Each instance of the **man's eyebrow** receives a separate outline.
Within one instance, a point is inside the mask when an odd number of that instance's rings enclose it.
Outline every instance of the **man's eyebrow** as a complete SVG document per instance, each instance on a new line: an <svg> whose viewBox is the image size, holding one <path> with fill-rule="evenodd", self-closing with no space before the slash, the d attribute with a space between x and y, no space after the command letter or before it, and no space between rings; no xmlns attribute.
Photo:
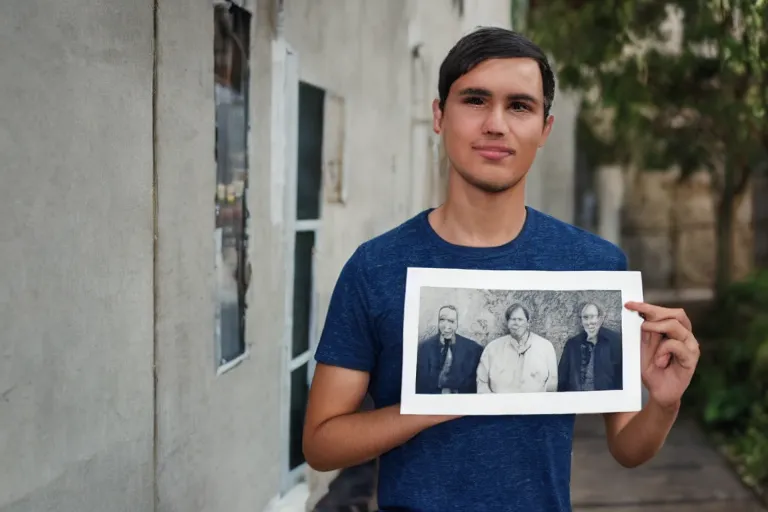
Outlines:
<svg viewBox="0 0 768 512"><path fill-rule="evenodd" d="M493 95L489 90L482 88L469 87L461 90L458 96L473 96L490 97ZM515 93L507 96L507 101L525 101L534 104L539 104L538 100L534 97L525 93Z"/></svg>
<svg viewBox="0 0 768 512"><path fill-rule="evenodd" d="M516 94L512 94L507 96L508 101L524 101L529 102L533 104L538 104L538 100L534 97L528 94L522 93L518 93Z"/></svg>
<svg viewBox="0 0 768 512"><path fill-rule="evenodd" d="M470 87L462 90L459 93L460 96L479 96L488 97L492 96L491 92L488 89Z"/></svg>

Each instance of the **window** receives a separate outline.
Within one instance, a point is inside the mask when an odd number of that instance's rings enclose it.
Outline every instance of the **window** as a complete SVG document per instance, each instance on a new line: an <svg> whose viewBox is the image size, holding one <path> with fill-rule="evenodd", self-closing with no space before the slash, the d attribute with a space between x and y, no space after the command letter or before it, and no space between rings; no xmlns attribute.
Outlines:
<svg viewBox="0 0 768 512"><path fill-rule="evenodd" d="M299 79L299 56L283 39L277 38L273 43L273 121L272 154L273 187L279 187L281 192L273 197L274 218L284 219L284 236L286 289L285 300L286 313L283 352L284 369L281 388L281 401L284 405L281 416L282 454L281 489L285 494L305 477L307 467L302 448L302 438L310 381L315 366L312 359L318 335L316 253L322 242L322 220L324 204L345 203L346 183L343 164L345 113L345 102L342 97Z"/></svg>
<svg viewBox="0 0 768 512"><path fill-rule="evenodd" d="M214 79L216 187L213 191L215 219L215 259L216 293L215 332L216 361L220 371L225 371L245 354L245 295L250 275L250 266L247 260L248 245L246 192L248 181L248 98L249 80L248 76L251 14L234 4L220 5L214 7Z"/></svg>
<svg viewBox="0 0 768 512"><path fill-rule="evenodd" d="M289 368L290 374L290 402L289 471L300 469L305 462L302 451L302 432L308 394L310 357L314 348L316 302L314 256L321 224L324 114L325 92L321 89L300 81L298 93L298 134L295 189L296 197L293 227L294 247L293 253L292 304L292 332Z"/></svg>

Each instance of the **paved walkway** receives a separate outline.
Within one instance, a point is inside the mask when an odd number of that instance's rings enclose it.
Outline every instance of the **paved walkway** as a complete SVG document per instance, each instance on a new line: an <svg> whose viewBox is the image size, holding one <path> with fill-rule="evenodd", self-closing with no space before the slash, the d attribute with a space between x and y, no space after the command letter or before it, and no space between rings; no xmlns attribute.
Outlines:
<svg viewBox="0 0 768 512"><path fill-rule="evenodd" d="M672 431L666 444L653 460L640 468L628 469L620 467L607 451L602 418L598 416L582 416L577 419L575 438L572 480L572 500L574 512L765 512L752 493L744 487L724 460L707 442L698 428L690 420L680 419Z"/></svg>

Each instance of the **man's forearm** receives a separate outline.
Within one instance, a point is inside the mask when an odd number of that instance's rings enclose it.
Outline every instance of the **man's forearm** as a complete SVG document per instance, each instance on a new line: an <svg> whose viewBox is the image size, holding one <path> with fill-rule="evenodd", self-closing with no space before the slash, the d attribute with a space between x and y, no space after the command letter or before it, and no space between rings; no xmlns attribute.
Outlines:
<svg viewBox="0 0 768 512"><path fill-rule="evenodd" d="M668 408L662 407L651 399L648 403L617 432L609 441L609 449L614 458L622 465L626 467L636 467L650 460L662 447L677 417L679 410L679 405Z"/></svg>
<svg viewBox="0 0 768 512"><path fill-rule="evenodd" d="M305 438L304 453L309 465L319 471L330 471L363 463L376 458L382 454L404 443L426 428L436 425L451 418L446 416L400 415L400 404L371 411L357 412L333 418L318 426L311 435Z"/></svg>

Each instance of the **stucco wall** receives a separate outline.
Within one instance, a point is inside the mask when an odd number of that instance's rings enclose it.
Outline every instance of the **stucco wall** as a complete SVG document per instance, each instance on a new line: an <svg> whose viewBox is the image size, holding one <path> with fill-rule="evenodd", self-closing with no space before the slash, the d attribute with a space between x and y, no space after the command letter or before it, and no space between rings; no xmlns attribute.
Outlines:
<svg viewBox="0 0 768 512"><path fill-rule="evenodd" d="M573 223L575 219L575 199L576 145L576 123L580 101L578 95L570 91L564 92L557 86L554 104L550 114L554 116L554 124L546 145L540 149L527 177L526 202L531 206L568 223Z"/></svg>
<svg viewBox="0 0 768 512"><path fill-rule="evenodd" d="M2 182L0 189L0 326L0 512L144 511L153 509L152 420L152 18L152 3L109 0L85 4L78 0L3 2L0 26L0 146Z"/></svg>
<svg viewBox="0 0 768 512"><path fill-rule="evenodd" d="M251 127L249 206L254 224L251 256L253 268L246 332L250 356L238 366L217 378L214 357L213 195L215 189L213 71L213 10L209 2L161 1L158 16L157 156L158 192L158 373L158 512L261 510L279 490L279 397L280 357L282 302L273 298L280 293L281 244L272 236L277 232L269 223L266 179L269 167L271 57L268 12L257 11L252 44Z"/></svg>

